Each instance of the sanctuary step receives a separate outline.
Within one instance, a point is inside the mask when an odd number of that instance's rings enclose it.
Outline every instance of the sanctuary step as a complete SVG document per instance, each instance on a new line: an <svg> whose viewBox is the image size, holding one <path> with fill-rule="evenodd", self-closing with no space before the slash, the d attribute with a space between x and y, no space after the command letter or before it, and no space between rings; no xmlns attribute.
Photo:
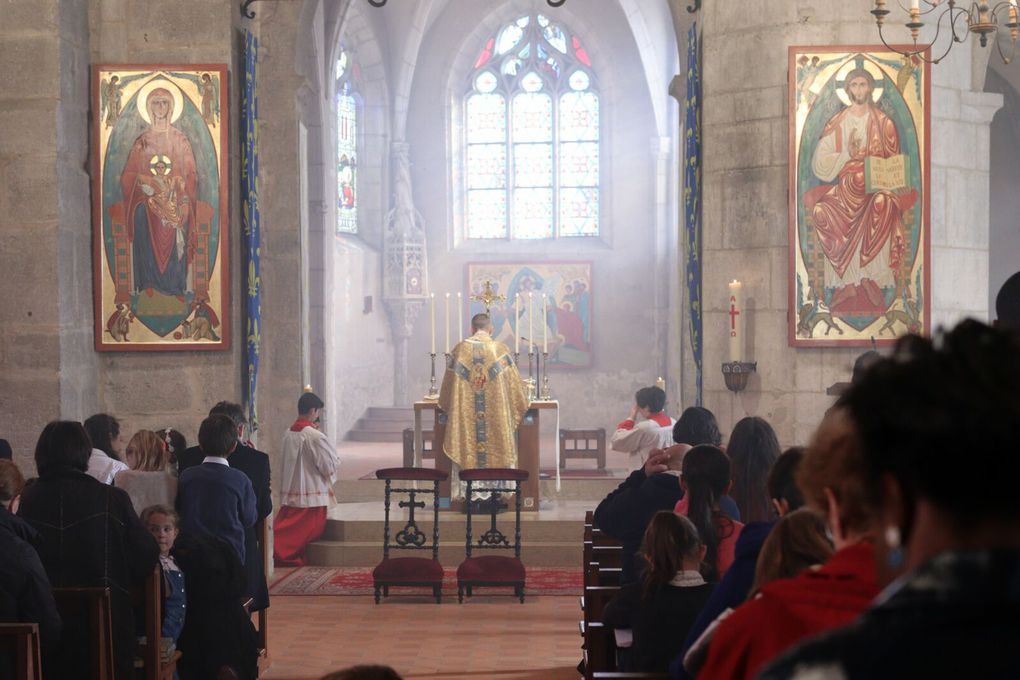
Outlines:
<svg viewBox="0 0 1020 680"><path fill-rule="evenodd" d="M374 566L382 559L383 515L382 501L342 503L331 510L324 536L307 546L308 565L313 566ZM595 507L597 500L560 500L550 501L548 508L522 515L522 559L525 565L539 567L575 567L581 564L582 546L577 537L583 533L585 511ZM440 517L440 560L443 565L456 566L465 558L466 515L444 511ZM498 515L497 525L512 541L514 528L512 511ZM418 526L431 538L432 524L428 510L417 512ZM406 510L400 510L391 521L391 532L400 531L406 518ZM476 534L489 528L490 518L474 516L473 523ZM392 556L421 556L411 551L394 551Z"/></svg>
<svg viewBox="0 0 1020 680"><path fill-rule="evenodd" d="M413 427L413 409L409 407L369 407L345 437L349 441L372 442L402 442L402 433L405 428Z"/></svg>

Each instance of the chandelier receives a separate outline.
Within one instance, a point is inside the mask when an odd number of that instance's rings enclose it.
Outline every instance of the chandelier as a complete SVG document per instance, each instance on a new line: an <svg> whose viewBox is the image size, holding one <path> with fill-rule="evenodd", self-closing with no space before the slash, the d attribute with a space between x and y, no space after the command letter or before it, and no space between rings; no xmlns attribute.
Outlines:
<svg viewBox="0 0 1020 680"><path fill-rule="evenodd" d="M908 57L916 57L928 62L937 64L946 56L955 44L964 42L970 33L976 34L982 47L986 47L990 35L1004 63L1009 64L1015 56L1020 27L1018 5L1018 0L1002 0L996 3L990 3L984 0L972 2L968 8L957 4L956 0L909 0L909 8L903 6L901 0L893 0L908 16L906 27L910 32L913 44L911 48L895 47L889 44L883 32L885 21L890 12L887 8L887 0L875 0L875 7L870 13L875 16L882 43L891 50ZM924 54L930 45L917 45L921 30L925 25L925 17L935 25L935 34L931 41L930 48L942 50L938 45L941 37L947 44L936 58L929 58ZM1005 51L997 35L1000 25L1009 30L1010 46Z"/></svg>

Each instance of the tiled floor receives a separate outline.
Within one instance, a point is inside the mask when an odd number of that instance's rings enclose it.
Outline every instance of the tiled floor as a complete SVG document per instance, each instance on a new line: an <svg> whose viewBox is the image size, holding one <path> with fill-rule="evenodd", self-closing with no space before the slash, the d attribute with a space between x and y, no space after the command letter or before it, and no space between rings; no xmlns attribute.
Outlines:
<svg viewBox="0 0 1020 680"><path fill-rule="evenodd" d="M578 677L575 667L580 657L580 639L576 628L580 614L577 596L530 598L522 605L510 597L478 596L461 605L451 601L438 606L429 599L395 596L377 606L370 597L277 597L273 598L270 620L270 647L273 665L263 677L269 680L314 680L327 672L355 664L382 663L394 667L405 679L460 680L491 678L498 680L573 680Z"/></svg>

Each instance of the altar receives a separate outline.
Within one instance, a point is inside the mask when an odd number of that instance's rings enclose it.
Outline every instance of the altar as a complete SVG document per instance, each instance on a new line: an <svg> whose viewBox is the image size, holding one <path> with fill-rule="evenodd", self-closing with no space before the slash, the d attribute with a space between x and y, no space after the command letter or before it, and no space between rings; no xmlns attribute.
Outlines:
<svg viewBox="0 0 1020 680"><path fill-rule="evenodd" d="M540 420L542 411L549 411L551 416L556 418L557 428L559 422L558 401L554 400L531 401L517 432L518 454L518 468L527 470L529 474L528 480L522 484L522 511L539 511L540 465ZM433 421L435 468L449 473L452 468L452 462L445 454L442 444L445 432L445 425L439 422L440 409L436 401L422 400L414 403L414 467L422 467L423 439L422 433L423 413L431 410ZM441 508L450 508L450 480L440 483ZM557 482L559 485L559 451L558 446L555 453ZM557 430L554 443L559 441L559 434Z"/></svg>

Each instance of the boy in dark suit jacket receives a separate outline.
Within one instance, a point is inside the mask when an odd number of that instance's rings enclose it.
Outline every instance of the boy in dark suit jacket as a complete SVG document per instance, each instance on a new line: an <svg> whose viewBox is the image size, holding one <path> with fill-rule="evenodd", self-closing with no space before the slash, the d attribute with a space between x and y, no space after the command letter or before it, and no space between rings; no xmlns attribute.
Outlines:
<svg viewBox="0 0 1020 680"><path fill-rule="evenodd" d="M199 444L205 456L201 464L184 470L180 475L177 499L177 507L182 519L182 531L220 538L231 544L243 564L246 556L245 539L246 530L254 525L258 519L255 495L250 481L244 472L231 468L227 460L237 448L237 432L233 421L228 416L214 415L203 420L199 432Z"/></svg>
<svg viewBox="0 0 1020 680"><path fill-rule="evenodd" d="M266 521L272 510L270 462L266 454L244 443L248 424L243 408L237 403L221 401L210 410L209 415L225 415L233 421L237 430L238 442L237 447L229 458L229 465L247 475L252 484L256 499L258 521ZM247 528L245 536L245 559L244 564L250 594L253 599L251 610L258 611L269 607L269 597L256 523L255 527ZM200 465L205 455L199 446L189 448L178 456L178 466L180 473L190 467Z"/></svg>

